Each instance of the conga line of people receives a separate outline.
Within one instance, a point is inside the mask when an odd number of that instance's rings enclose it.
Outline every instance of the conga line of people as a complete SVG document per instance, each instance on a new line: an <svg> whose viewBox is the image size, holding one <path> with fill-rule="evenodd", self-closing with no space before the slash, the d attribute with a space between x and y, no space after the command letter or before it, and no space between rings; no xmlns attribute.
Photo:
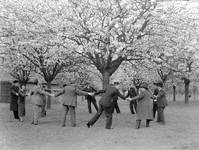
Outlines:
<svg viewBox="0 0 199 150"><path fill-rule="evenodd" d="M46 96L57 97L61 97L60 101L62 106L61 108L62 110L61 116L62 116L61 126L65 128L66 120L66 116L70 110L70 118L72 127L76 127L80 126L76 124L76 118L77 96L80 95L85 95L87 100L88 106L88 112L92 114L91 103L93 104L97 112L86 124L88 128L94 125L104 111L106 118L106 122L105 129L112 129L112 122L114 110L115 108L117 113L121 113L117 102L119 97L124 100L130 101L129 102L130 111L132 114L136 114L136 129L140 128L142 120L146 120L146 127L149 127L150 123L155 117L157 110L157 121L159 124L166 125L164 114L164 110L167 105L167 100L162 81L154 82L156 88L153 93L146 82L142 83L138 94L134 87L131 86L126 96L121 94L119 90L119 82L115 82L108 87L101 90L97 90L91 86L90 82L86 82L84 87L77 86L77 82L74 79L69 82L62 84L61 89L48 89L44 87L40 81L37 78L34 82L33 92L29 93L28 94L24 84L20 84L16 79L11 87L11 95L10 110L13 111L14 118L19 120L23 123L26 110L25 109L25 102L26 96L32 96L32 103L33 111L32 115L31 124L38 125L40 116L45 116L46 114L45 105L46 107ZM99 95L97 94L102 94L102 95L97 106L95 95ZM50 94L52 93L48 91L52 91L56 94Z"/></svg>

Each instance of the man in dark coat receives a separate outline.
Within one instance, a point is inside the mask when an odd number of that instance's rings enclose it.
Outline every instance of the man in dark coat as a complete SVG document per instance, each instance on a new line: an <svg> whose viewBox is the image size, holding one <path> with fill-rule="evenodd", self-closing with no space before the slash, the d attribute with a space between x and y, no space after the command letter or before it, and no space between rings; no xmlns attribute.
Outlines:
<svg viewBox="0 0 199 150"><path fill-rule="evenodd" d="M168 105L167 101L166 94L163 88L163 84L162 81L158 81L154 83L157 87L159 91L158 95L157 96L157 101L158 113L157 122L163 125L165 125L165 121L164 112L165 107Z"/></svg>
<svg viewBox="0 0 199 150"><path fill-rule="evenodd" d="M117 82L115 82L114 85L99 91L94 94L104 93L99 101L99 107L98 111L93 118L92 117L90 121L88 121L87 125L89 129L91 125L92 127L94 124L99 118L103 112L104 111L105 111L106 119L106 124L105 128L107 129L111 129L112 123L112 113L110 108L111 106L111 102L114 96L116 95L123 99L126 99L126 97L121 94L117 88L118 88L119 83Z"/></svg>
<svg viewBox="0 0 199 150"><path fill-rule="evenodd" d="M10 89L11 91L11 97L10 106L10 110L13 111L14 118L16 119L20 119L18 115L18 99L19 93L18 95L19 89L19 83L16 79L15 81L14 79L13 84Z"/></svg>
<svg viewBox="0 0 199 150"><path fill-rule="evenodd" d="M86 94L85 98L87 101L88 105L88 109L89 113L92 113L91 103L91 101L94 106L97 112L98 110L98 108L94 94L93 96L87 95ZM91 86L89 82L88 83L87 81L86 86L83 90L84 91L91 93L98 91L93 87Z"/></svg>
<svg viewBox="0 0 199 150"><path fill-rule="evenodd" d="M111 112L114 113L114 108L116 111L116 113L121 113L119 106L117 102L118 101L118 97L119 96L115 95L112 100L111 105Z"/></svg>
<svg viewBox="0 0 199 150"><path fill-rule="evenodd" d="M131 113L132 114L136 114L137 112L137 101L130 101L129 106ZM132 98L138 95L137 94L137 93L134 87L131 87L128 91L128 93L126 97L128 97Z"/></svg>

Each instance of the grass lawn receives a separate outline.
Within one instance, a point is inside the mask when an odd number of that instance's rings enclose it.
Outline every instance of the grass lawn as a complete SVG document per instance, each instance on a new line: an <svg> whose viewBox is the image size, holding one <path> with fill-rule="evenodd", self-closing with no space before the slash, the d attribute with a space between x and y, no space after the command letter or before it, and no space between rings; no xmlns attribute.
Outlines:
<svg viewBox="0 0 199 150"><path fill-rule="evenodd" d="M74 150L199 150L199 100L190 100L189 104L185 105L183 101L179 101L175 102L169 101L169 105L165 110L166 125L158 125L155 121L151 122L149 129L145 127L145 121L142 121L140 130L135 129L136 116L131 114L128 105L128 101L119 100L118 102L121 110L121 114L113 114L113 130L105 130L105 123L106 119L102 117L97 121L95 125L90 128L87 128L86 123L96 112L92 106L93 114L89 114L87 108L87 102L82 100L80 96L78 99L78 106L76 110L77 118L77 123L80 127L70 127L70 118L68 115L67 120L66 127L61 127L61 120L60 116L61 112L61 106L56 98L53 100L51 109L47 111L47 116L43 118L40 118L38 126L31 125L30 120L32 112L30 101L30 99L27 99L26 108L26 116L24 122L20 122L14 119L11 111L9 111L9 103L0 103L0 150Z"/></svg>

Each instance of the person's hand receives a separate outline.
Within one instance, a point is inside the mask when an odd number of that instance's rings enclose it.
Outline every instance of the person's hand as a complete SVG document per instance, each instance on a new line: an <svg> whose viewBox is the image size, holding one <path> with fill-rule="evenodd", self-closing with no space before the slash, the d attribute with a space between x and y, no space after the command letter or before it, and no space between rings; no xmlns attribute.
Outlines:
<svg viewBox="0 0 199 150"><path fill-rule="evenodd" d="M131 98L126 98L126 100L130 102L131 100Z"/></svg>
<svg viewBox="0 0 199 150"><path fill-rule="evenodd" d="M92 96L96 95L93 93L88 93L88 95Z"/></svg>
<svg viewBox="0 0 199 150"><path fill-rule="evenodd" d="M50 94L51 97L55 97L55 94Z"/></svg>
<svg viewBox="0 0 199 150"><path fill-rule="evenodd" d="M25 94L28 96L29 96L32 94L30 93Z"/></svg>
<svg viewBox="0 0 199 150"><path fill-rule="evenodd" d="M16 93L17 96L20 94Z"/></svg>

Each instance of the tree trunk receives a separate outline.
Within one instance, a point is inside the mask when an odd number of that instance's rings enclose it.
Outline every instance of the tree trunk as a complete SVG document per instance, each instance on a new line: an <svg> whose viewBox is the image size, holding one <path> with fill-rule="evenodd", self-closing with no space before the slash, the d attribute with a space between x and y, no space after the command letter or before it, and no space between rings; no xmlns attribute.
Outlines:
<svg viewBox="0 0 199 150"><path fill-rule="evenodd" d="M173 85L173 101L176 101L176 87L177 86Z"/></svg>
<svg viewBox="0 0 199 150"><path fill-rule="evenodd" d="M47 106L46 107L47 109L51 109L51 97L49 95L47 98ZM47 82L47 88L50 89L51 89L51 82ZM50 90L49 92L51 93Z"/></svg>
<svg viewBox="0 0 199 150"><path fill-rule="evenodd" d="M103 88L107 88L109 85L110 73L108 72L104 72L103 75Z"/></svg>
<svg viewBox="0 0 199 150"><path fill-rule="evenodd" d="M190 80L185 78L184 80L185 86L185 104L188 104L189 102L189 88Z"/></svg>

